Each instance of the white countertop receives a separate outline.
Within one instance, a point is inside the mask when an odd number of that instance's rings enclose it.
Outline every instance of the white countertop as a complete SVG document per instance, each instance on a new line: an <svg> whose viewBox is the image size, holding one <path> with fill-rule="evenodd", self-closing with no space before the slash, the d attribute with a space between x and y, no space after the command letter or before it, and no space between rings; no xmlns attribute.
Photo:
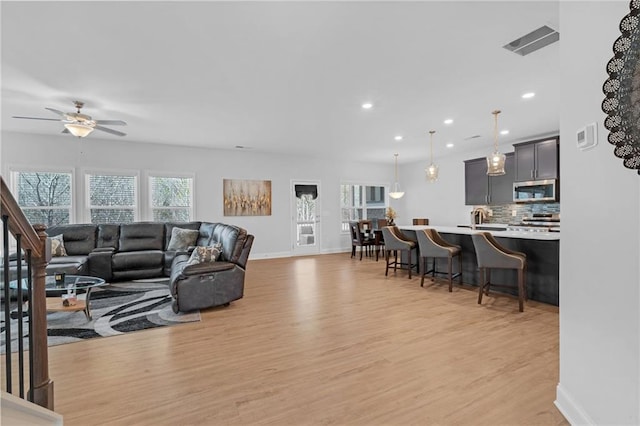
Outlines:
<svg viewBox="0 0 640 426"><path fill-rule="evenodd" d="M477 229L485 229L496 228L500 229L500 228L504 229L511 225L508 224L496 223L484 223L476 225ZM459 227L470 228L471 225L456 225Z"/></svg>
<svg viewBox="0 0 640 426"><path fill-rule="evenodd" d="M524 231L505 231L483 230L481 232L490 232L495 237L527 239L542 240L560 240L560 232L546 232ZM402 230L420 230L428 228L432 228L441 233L448 233L466 235L471 235L481 231L463 227L445 226L433 226L411 225L398 225L398 228ZM495 224L484 224L481 226L493 225L497 225Z"/></svg>

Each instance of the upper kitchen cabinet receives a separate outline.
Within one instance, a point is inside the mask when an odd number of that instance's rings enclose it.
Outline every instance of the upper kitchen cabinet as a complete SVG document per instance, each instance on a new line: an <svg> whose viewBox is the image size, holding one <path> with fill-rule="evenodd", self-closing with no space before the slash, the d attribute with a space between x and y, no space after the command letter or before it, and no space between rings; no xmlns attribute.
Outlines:
<svg viewBox="0 0 640 426"><path fill-rule="evenodd" d="M490 205L507 204L513 202L513 186L515 171L514 153L506 153L505 170L506 174L499 176L488 176L486 158L481 158L465 161L465 205Z"/></svg>
<svg viewBox="0 0 640 426"><path fill-rule="evenodd" d="M555 179L559 178L559 137L545 139L515 144L515 182L536 180Z"/></svg>
<svg viewBox="0 0 640 426"><path fill-rule="evenodd" d="M486 159L482 158L471 160L465 161L465 205L483 205L488 204L489 182L488 177L486 173L487 169Z"/></svg>

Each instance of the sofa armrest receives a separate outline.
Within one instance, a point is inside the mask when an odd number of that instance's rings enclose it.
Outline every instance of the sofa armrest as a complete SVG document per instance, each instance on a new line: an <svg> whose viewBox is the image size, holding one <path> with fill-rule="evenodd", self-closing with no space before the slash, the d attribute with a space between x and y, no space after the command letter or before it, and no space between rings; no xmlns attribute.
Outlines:
<svg viewBox="0 0 640 426"><path fill-rule="evenodd" d="M197 275L212 273L228 270L232 269L237 266L236 264L231 262L218 261L216 262L208 262L186 266L181 272L180 275L186 276Z"/></svg>
<svg viewBox="0 0 640 426"><path fill-rule="evenodd" d="M185 249L181 249L176 252L178 253L185 254L190 256L193 252L195 250L196 246L189 246L189 247Z"/></svg>
<svg viewBox="0 0 640 426"><path fill-rule="evenodd" d="M89 253L89 275L102 278L106 281L110 281L112 278L112 256L115 251L116 250L110 247L108 248L96 248Z"/></svg>

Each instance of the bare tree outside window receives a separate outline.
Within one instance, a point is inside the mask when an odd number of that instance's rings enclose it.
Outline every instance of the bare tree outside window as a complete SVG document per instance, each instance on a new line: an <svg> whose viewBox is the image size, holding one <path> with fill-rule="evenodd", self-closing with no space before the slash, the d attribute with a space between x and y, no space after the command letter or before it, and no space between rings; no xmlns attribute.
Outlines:
<svg viewBox="0 0 640 426"><path fill-rule="evenodd" d="M71 173L41 172L14 172L15 188L18 203L31 224L45 224L47 227L70 223L72 203L72 192L71 187L72 177Z"/></svg>
<svg viewBox="0 0 640 426"><path fill-rule="evenodd" d="M314 245L316 242L316 211L317 203L315 198L310 194L302 194L296 198L297 222L297 242L298 246L303 246Z"/></svg>
<svg viewBox="0 0 640 426"><path fill-rule="evenodd" d="M151 207L154 221L186 222L192 220L192 197L193 179L184 177L150 177Z"/></svg>
<svg viewBox="0 0 640 426"><path fill-rule="evenodd" d="M137 203L137 180L135 176L115 175L89 175L89 206L91 222L96 224L105 223L132 223L135 219L135 214Z"/></svg>

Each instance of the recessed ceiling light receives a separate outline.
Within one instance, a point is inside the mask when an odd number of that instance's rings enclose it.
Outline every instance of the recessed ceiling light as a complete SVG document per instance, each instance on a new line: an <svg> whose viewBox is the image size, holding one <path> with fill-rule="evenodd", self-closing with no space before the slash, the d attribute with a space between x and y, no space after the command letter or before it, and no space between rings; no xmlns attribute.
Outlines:
<svg viewBox="0 0 640 426"><path fill-rule="evenodd" d="M363 103L362 106L363 109L371 109L373 106L373 104L371 103Z"/></svg>
<svg viewBox="0 0 640 426"><path fill-rule="evenodd" d="M454 146L454 144L452 143L447 143L446 146L448 148L453 148Z"/></svg>
<svg viewBox="0 0 640 426"><path fill-rule="evenodd" d="M522 95L523 100L524 99L527 99L532 98L536 95L535 94L534 92L529 92Z"/></svg>
<svg viewBox="0 0 640 426"><path fill-rule="evenodd" d="M444 122L444 124L451 124L453 123L453 119L445 119Z"/></svg>
<svg viewBox="0 0 640 426"><path fill-rule="evenodd" d="M403 138L403 136L399 135L398 135L393 138L397 141L401 141Z"/></svg>
<svg viewBox="0 0 640 426"><path fill-rule="evenodd" d="M509 130L505 130L507 129L500 131L500 134L505 135L509 134Z"/></svg>

